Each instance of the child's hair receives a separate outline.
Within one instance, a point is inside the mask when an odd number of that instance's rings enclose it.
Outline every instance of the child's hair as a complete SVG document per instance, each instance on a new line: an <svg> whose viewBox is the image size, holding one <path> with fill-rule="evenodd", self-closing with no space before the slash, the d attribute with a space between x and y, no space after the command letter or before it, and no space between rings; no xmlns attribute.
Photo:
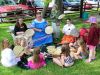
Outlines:
<svg viewBox="0 0 100 75"><path fill-rule="evenodd" d="M96 23L91 23L91 26L94 26L98 28L98 24Z"/></svg>
<svg viewBox="0 0 100 75"><path fill-rule="evenodd" d="M79 38L78 41L79 46L81 47L83 52L86 53L86 45L83 39L81 38Z"/></svg>
<svg viewBox="0 0 100 75"><path fill-rule="evenodd" d="M23 36L21 39L21 43L19 44L23 47L26 47L27 46L27 42L25 38Z"/></svg>
<svg viewBox="0 0 100 75"><path fill-rule="evenodd" d="M18 45L19 47L21 40L20 38L16 38L14 41L14 43L17 47Z"/></svg>
<svg viewBox="0 0 100 75"><path fill-rule="evenodd" d="M39 62L40 58L39 56L40 52L40 47L36 47L38 48L34 48L33 57L34 57L33 60L35 62Z"/></svg>
<svg viewBox="0 0 100 75"><path fill-rule="evenodd" d="M66 57L70 55L70 48L68 43L65 43L62 45L61 54L64 54Z"/></svg>
<svg viewBox="0 0 100 75"><path fill-rule="evenodd" d="M41 15L41 11L38 10L36 14L37 15Z"/></svg>
<svg viewBox="0 0 100 75"><path fill-rule="evenodd" d="M14 43L15 43L16 46L19 46L26 47L27 43L25 42L27 42L25 38L23 37L19 38L16 38Z"/></svg>
<svg viewBox="0 0 100 75"><path fill-rule="evenodd" d="M9 48L9 40L5 38L5 39L2 40L2 49Z"/></svg>
<svg viewBox="0 0 100 75"><path fill-rule="evenodd" d="M66 21L71 21L69 22L73 23L71 19L69 18L67 18Z"/></svg>
<svg viewBox="0 0 100 75"><path fill-rule="evenodd" d="M23 19L24 18L21 17L17 18L16 22L16 26L19 27L20 27L19 20L19 19ZM23 25L23 24L22 23L22 25Z"/></svg>

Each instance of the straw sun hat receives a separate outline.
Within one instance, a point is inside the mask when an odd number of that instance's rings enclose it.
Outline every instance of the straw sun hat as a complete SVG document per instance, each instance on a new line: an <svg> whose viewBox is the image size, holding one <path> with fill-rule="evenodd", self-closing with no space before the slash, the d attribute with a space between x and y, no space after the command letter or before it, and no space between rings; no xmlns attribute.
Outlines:
<svg viewBox="0 0 100 75"><path fill-rule="evenodd" d="M55 48L55 46L49 46L47 47L48 53L49 53L53 55L60 55L61 51L61 47Z"/></svg>

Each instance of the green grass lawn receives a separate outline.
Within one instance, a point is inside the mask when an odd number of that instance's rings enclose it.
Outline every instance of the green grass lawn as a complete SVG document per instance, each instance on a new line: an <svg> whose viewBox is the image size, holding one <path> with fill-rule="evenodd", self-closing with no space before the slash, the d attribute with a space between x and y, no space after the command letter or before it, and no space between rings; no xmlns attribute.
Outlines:
<svg viewBox="0 0 100 75"><path fill-rule="evenodd" d="M62 68L53 63L52 60L48 62L47 61L47 66L44 67L40 69L36 70L25 70L21 69L16 66L9 68L7 68L3 67L0 63L0 75L100 75L100 49L97 49L97 51L96 60L92 62L89 64L85 63L85 60L76 60L74 65L72 67L66 68ZM8 27L8 26L13 25L15 24L12 23L4 23L0 24L0 43L2 39L7 38L9 39L12 44L12 38L8 32L7 33ZM85 26L86 27L90 26L88 24L84 24L81 19L79 19L77 15L69 15L67 16L66 17L66 18L69 17L74 19L74 21L73 21L77 28L80 29L80 28ZM61 30L64 24L65 24L65 20L62 20L61 26Z"/></svg>

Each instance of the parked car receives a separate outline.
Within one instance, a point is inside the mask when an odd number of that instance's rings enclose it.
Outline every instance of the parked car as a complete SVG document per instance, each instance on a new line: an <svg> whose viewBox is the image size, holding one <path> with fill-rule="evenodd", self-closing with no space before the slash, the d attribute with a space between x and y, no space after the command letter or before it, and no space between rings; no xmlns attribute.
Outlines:
<svg viewBox="0 0 100 75"><path fill-rule="evenodd" d="M80 7L80 1L76 0L63 0L63 4L65 9L67 8L68 10L69 8L73 10L73 9L76 10L74 9L78 10Z"/></svg>
<svg viewBox="0 0 100 75"><path fill-rule="evenodd" d="M98 1L100 6L100 0L85 0L86 4L90 4L94 7L98 7Z"/></svg>
<svg viewBox="0 0 100 75"><path fill-rule="evenodd" d="M44 1L42 0L30 0L32 1L28 0L27 1L26 3L25 3L21 1L22 0L19 0L18 4L23 4L24 3L24 4L29 6L30 8L34 8L35 7L38 12L38 10L42 11L45 6ZM52 0L49 4L47 11L46 16L50 16L51 10L54 4L55 4L55 0Z"/></svg>
<svg viewBox="0 0 100 75"><path fill-rule="evenodd" d="M4 18L7 17L8 17L10 18L15 16L15 18L17 14L17 17L21 15L24 15L24 18L26 16L30 16L29 13L31 11L29 7L27 5L19 4L17 5L14 0L0 0L0 17ZM32 10L32 12L33 12L33 11ZM9 16L10 16L11 17L9 17Z"/></svg>

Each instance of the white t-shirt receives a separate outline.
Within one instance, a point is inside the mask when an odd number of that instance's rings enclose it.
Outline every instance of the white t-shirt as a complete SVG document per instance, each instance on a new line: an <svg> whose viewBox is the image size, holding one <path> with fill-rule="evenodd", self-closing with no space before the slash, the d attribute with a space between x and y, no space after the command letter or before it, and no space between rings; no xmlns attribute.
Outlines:
<svg viewBox="0 0 100 75"><path fill-rule="evenodd" d="M5 49L1 51L1 64L6 67L10 67L16 65L19 60L20 62L20 58L16 58L16 57L13 51L9 48L5 48Z"/></svg>
<svg viewBox="0 0 100 75"><path fill-rule="evenodd" d="M63 28L62 32L66 35L71 35L71 31L74 29L76 29L74 25L72 24L68 25L67 23Z"/></svg>

